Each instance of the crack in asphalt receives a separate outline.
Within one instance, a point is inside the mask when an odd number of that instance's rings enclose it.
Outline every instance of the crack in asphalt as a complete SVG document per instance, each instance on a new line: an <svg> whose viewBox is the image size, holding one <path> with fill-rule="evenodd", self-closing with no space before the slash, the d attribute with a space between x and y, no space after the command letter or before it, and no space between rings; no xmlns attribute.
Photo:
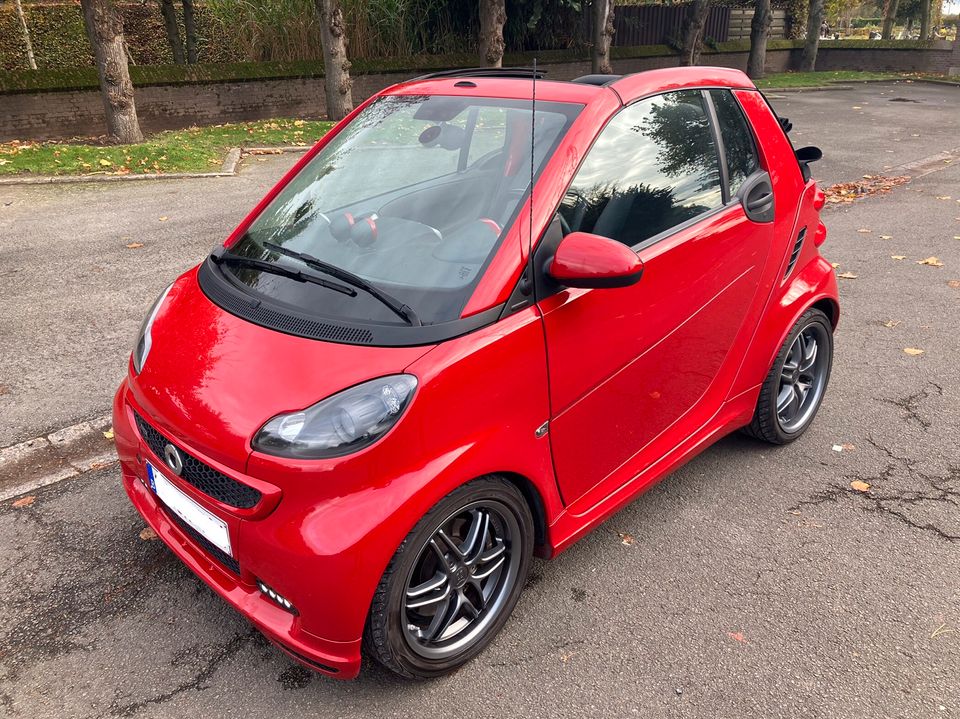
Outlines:
<svg viewBox="0 0 960 719"><path fill-rule="evenodd" d="M932 426L932 421L922 416L919 410L923 402L931 397L933 393L942 397L944 392L943 387L935 382L929 381L922 389L909 395L897 399L885 398L879 398L884 402L895 406L906 412L905 419L915 421L925 430Z"/></svg>
<svg viewBox="0 0 960 719"><path fill-rule="evenodd" d="M923 522L916 520L907 513L906 507L936 507L945 505L954 508L960 508L960 466L949 466L947 476L930 475L915 469L913 460L898 455L888 447L868 436L867 441L893 461L887 464L877 475L869 476L860 474L844 475L846 480L858 480L871 485L867 491L861 491L848 486L835 486L815 492L793 506L789 511L798 511L805 506L819 506L829 503L838 503L846 497L860 503L861 511L876 513L892 518L910 528L921 531L948 542L960 542L960 534L954 534L929 521ZM896 475L901 471L926 485L921 489L882 490L885 484L896 481ZM929 383L934 386L942 390L936 383ZM916 396L924 394L922 389Z"/></svg>
<svg viewBox="0 0 960 719"><path fill-rule="evenodd" d="M258 636L257 630L252 627L245 632L236 635L226 643L219 646L211 658L195 672L191 678L179 684L170 690L149 698L124 704L120 704L116 698L112 703L107 713L101 714L98 717L129 717L134 715L147 707L162 704L184 693L192 690L201 691L208 688L207 683L225 663L241 651L247 644Z"/></svg>

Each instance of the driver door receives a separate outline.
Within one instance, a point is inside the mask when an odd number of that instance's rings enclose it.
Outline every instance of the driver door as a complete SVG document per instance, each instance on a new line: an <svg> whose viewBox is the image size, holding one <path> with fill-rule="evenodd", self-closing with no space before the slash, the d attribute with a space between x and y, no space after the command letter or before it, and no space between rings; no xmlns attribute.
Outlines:
<svg viewBox="0 0 960 719"><path fill-rule="evenodd" d="M591 232L624 242L638 253L645 269L641 280L633 286L615 289L565 289L541 301L547 348L552 416L549 435L561 494L568 505L579 500L586 511L658 458L649 448L671 428L685 437L717 410L730 388L714 383L756 298L759 278L772 236L772 224L749 221L740 203L722 179L717 139L706 92L685 90L644 99L622 109L603 130L581 166L559 211L566 230ZM754 170L759 172L755 147L748 131Z"/></svg>

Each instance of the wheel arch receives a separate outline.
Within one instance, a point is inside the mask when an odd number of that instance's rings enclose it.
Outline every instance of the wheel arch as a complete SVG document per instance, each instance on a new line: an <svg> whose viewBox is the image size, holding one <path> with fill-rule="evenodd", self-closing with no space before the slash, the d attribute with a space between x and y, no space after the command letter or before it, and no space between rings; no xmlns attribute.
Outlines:
<svg viewBox="0 0 960 719"><path fill-rule="evenodd" d="M831 327L834 331L838 325L840 312L839 303L834 299L830 297L824 297L812 303L809 308L819 309L827 316L831 323Z"/></svg>
<svg viewBox="0 0 960 719"><path fill-rule="evenodd" d="M513 472L495 472L491 474L499 475L515 486L522 494L531 512L534 522L535 553L539 556L550 556L552 549L548 541L548 528L545 505L539 490L534 482L523 475Z"/></svg>

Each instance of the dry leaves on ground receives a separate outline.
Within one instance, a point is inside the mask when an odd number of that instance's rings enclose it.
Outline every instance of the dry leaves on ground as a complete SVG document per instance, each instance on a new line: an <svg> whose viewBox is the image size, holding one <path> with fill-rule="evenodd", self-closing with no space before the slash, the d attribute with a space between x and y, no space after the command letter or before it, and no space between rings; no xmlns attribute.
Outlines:
<svg viewBox="0 0 960 719"><path fill-rule="evenodd" d="M838 273L837 277L843 279L857 279L858 275L854 273L849 272Z"/></svg>
<svg viewBox="0 0 960 719"><path fill-rule="evenodd" d="M617 532L622 544L628 546L633 546L635 543L635 539L633 535L627 533Z"/></svg>
<svg viewBox="0 0 960 719"><path fill-rule="evenodd" d="M140 539L146 541L157 540L158 536L151 527L144 527L139 534Z"/></svg>
<svg viewBox="0 0 960 719"><path fill-rule="evenodd" d="M887 328L894 328L900 325L902 321L896 320L891 320L893 319L882 322L882 325Z"/></svg>
<svg viewBox="0 0 960 719"><path fill-rule="evenodd" d="M856 231L859 233L867 234L872 233L872 230L868 228L861 228Z"/></svg>
<svg viewBox="0 0 960 719"><path fill-rule="evenodd" d="M868 483L861 480L855 480L850 483L851 488L857 491L862 492L866 492L870 489L871 485Z"/></svg>
<svg viewBox="0 0 960 719"><path fill-rule="evenodd" d="M920 265L925 265L937 267L942 267L944 263L934 256L932 256L922 260L916 262Z"/></svg>
<svg viewBox="0 0 960 719"><path fill-rule="evenodd" d="M111 428L107 430L102 432L103 435L105 439L110 440L114 439L114 431L112 427Z"/></svg>
<svg viewBox="0 0 960 719"><path fill-rule="evenodd" d="M161 216L157 219L161 222L166 222L169 218L166 216Z"/></svg>
<svg viewBox="0 0 960 719"><path fill-rule="evenodd" d="M908 347L903 350L907 355L914 356L919 356L925 353L923 349Z"/></svg>
<svg viewBox="0 0 960 719"><path fill-rule="evenodd" d="M36 498L34 495L28 495L17 500L12 503L12 506L16 508L26 507L31 505L35 502Z"/></svg>
<svg viewBox="0 0 960 719"><path fill-rule="evenodd" d="M950 288L960 289L960 280L950 280L946 283Z"/></svg>
<svg viewBox="0 0 960 719"><path fill-rule="evenodd" d="M909 182L911 178L907 176L898 176L894 177L881 175L853 182L839 183L830 186L824 189L827 204L850 203L861 197L885 194L894 187Z"/></svg>
<svg viewBox="0 0 960 719"><path fill-rule="evenodd" d="M901 255L891 255L891 259L899 261L907 258L907 256Z"/></svg>
<svg viewBox="0 0 960 719"><path fill-rule="evenodd" d="M742 643L750 643L746 639L743 633L739 632L728 632L728 635L730 638Z"/></svg>
<svg viewBox="0 0 960 719"><path fill-rule="evenodd" d="M879 235L880 239L884 240L888 240L892 239L892 236L888 235Z"/></svg>
<svg viewBox="0 0 960 719"><path fill-rule="evenodd" d="M143 243L137 242L132 242L125 245L126 249L138 249L144 247Z"/></svg>

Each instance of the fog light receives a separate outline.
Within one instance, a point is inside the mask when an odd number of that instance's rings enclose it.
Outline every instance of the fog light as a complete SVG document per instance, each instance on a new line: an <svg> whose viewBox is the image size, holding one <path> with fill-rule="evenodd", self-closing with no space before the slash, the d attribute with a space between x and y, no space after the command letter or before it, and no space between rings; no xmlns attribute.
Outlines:
<svg viewBox="0 0 960 719"><path fill-rule="evenodd" d="M278 606L296 615L298 612L289 600L284 597L261 581L257 579L257 585L261 593L265 595Z"/></svg>

